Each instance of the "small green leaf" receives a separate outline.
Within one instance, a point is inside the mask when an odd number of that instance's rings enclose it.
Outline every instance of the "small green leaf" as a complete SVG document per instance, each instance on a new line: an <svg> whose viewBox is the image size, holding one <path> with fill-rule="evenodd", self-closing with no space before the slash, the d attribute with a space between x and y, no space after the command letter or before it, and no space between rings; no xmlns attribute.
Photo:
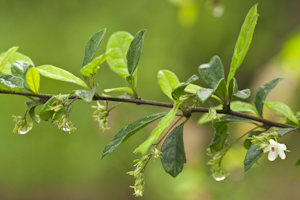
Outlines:
<svg viewBox="0 0 300 200"><path fill-rule="evenodd" d="M173 177L175 177L182 171L184 164L185 162L186 164L186 159L184 146L183 139L183 131L184 125L186 121L181 124L172 130L165 140L161 148L162 156L161 161L165 171Z"/></svg>
<svg viewBox="0 0 300 200"><path fill-rule="evenodd" d="M11 65L11 71L12 75L19 77L20 77L24 80L26 80L26 76L27 72L29 69L29 68L33 67L33 63L28 61L18 60L14 62Z"/></svg>
<svg viewBox="0 0 300 200"><path fill-rule="evenodd" d="M214 92L217 96L221 97L221 98L223 101L224 103L226 96L226 83L224 78L222 78L217 84L215 88L214 87Z"/></svg>
<svg viewBox="0 0 300 200"><path fill-rule="evenodd" d="M299 125L299 122L293 112L290 107L285 104L281 102L273 101L263 101L263 102L268 108L277 112L283 115L291 121L297 125Z"/></svg>
<svg viewBox="0 0 300 200"><path fill-rule="evenodd" d="M224 145L224 144L229 133L228 128L228 124L232 122L241 122L250 123L254 123L254 122L248 119L243 118L234 116L228 116L227 118L221 121L217 121L213 122L214 131L215 133L214 138L212 142L209 146L209 147L213 153L215 151L220 151L223 149Z"/></svg>
<svg viewBox="0 0 300 200"><path fill-rule="evenodd" d="M265 131L263 130L259 131L253 130L254 131L250 131L247 138L244 142L244 146L246 149L250 149L251 144L252 146L251 139L248 138L250 137L259 135Z"/></svg>
<svg viewBox="0 0 300 200"><path fill-rule="evenodd" d="M174 118L176 114L179 107L179 103L175 103L173 107L168 113L159 123L157 127L153 130L151 134L146 141L141 144L138 148L139 152L143 154L144 155L146 154L149 148L152 144L156 143L158 139L165 130L167 128Z"/></svg>
<svg viewBox="0 0 300 200"><path fill-rule="evenodd" d="M36 68L39 72L42 75L49 78L66 82L74 83L84 87L88 89L88 87L85 82L71 73L67 71L57 67L50 65L43 65Z"/></svg>
<svg viewBox="0 0 300 200"><path fill-rule="evenodd" d="M12 63L18 60L28 61L32 63L33 63L32 61L29 57L18 52L15 52L11 57L2 70L1 73L6 74L11 74L11 63ZM5 54L6 53L1 53L3 54L0 54L0 60Z"/></svg>
<svg viewBox="0 0 300 200"><path fill-rule="evenodd" d="M239 112L249 112L258 116L260 115L258 113L254 106L248 103L239 101L233 101L232 103L231 101L230 108L231 110Z"/></svg>
<svg viewBox="0 0 300 200"><path fill-rule="evenodd" d="M99 56L94 59L89 63L83 67L80 71L80 73L84 75L85 76L96 74L99 67L99 65L101 65L108 57L112 52L112 49L111 49L106 52L106 53Z"/></svg>
<svg viewBox="0 0 300 200"><path fill-rule="evenodd" d="M35 68L34 67L30 68L27 72L26 77L26 81L29 87L34 93L38 93L39 89L40 80L40 76L38 70Z"/></svg>
<svg viewBox="0 0 300 200"><path fill-rule="evenodd" d="M173 101L172 92L176 87L180 85L180 83L176 75L172 72L168 70L160 70L157 76L160 87L164 93L165 94Z"/></svg>
<svg viewBox="0 0 300 200"><path fill-rule="evenodd" d="M137 33L131 42L127 53L127 68L130 75L132 75L134 72L137 66L141 56L144 39L144 38L146 31L144 28Z"/></svg>
<svg viewBox="0 0 300 200"><path fill-rule="evenodd" d="M98 86L98 84L96 84L96 86L95 84L91 90L76 90L75 93L76 96L80 97L80 98L88 103L90 103L92 100L95 94L96 90Z"/></svg>
<svg viewBox="0 0 300 200"><path fill-rule="evenodd" d="M211 120L213 119L209 118L209 114L208 113L204 113L200 119L198 120L198 124L203 124L213 121ZM215 109L222 109L223 105L221 103L220 105L213 107ZM217 114L217 117L220 118L224 117L226 115L224 114Z"/></svg>
<svg viewBox="0 0 300 200"><path fill-rule="evenodd" d="M297 163L296 161L295 166L300 166L300 158L298 158Z"/></svg>
<svg viewBox="0 0 300 200"><path fill-rule="evenodd" d="M104 89L104 92L108 93L109 92L118 92L116 91L121 92L126 92L132 95L133 97L134 95L134 94L131 88L125 87L120 87L118 88Z"/></svg>
<svg viewBox="0 0 300 200"><path fill-rule="evenodd" d="M35 114L35 110L36 106L40 105L42 103L38 102L40 103L37 103L33 101L29 101L25 102L26 106L31 108L29 110L28 113L29 115L32 120L37 123L40 123L40 119L39 115L37 115Z"/></svg>
<svg viewBox="0 0 300 200"><path fill-rule="evenodd" d="M250 97L251 93L251 90L249 89L244 89L239 91L238 91L233 95L235 96L242 99L248 99L246 98Z"/></svg>
<svg viewBox="0 0 300 200"><path fill-rule="evenodd" d="M247 15L243 24L238 38L235 47L234 52L231 63L230 70L227 81L227 89L228 87L230 82L233 77L234 77L237 70L243 61L245 56L246 55L252 40L253 35L255 27L257 23L258 16L259 16L257 12L257 5L259 4L255 4L250 10Z"/></svg>
<svg viewBox="0 0 300 200"><path fill-rule="evenodd" d="M111 55L106 60L110 67L112 71L113 71L124 78L126 81L126 77L129 75L127 67L127 59L126 57L128 49L133 38L133 37L130 33L122 31L118 32L117 32L110 36L106 48L106 52L110 49L114 50L113 51Z"/></svg>
<svg viewBox="0 0 300 200"><path fill-rule="evenodd" d="M53 116L54 112L53 110L49 110L50 107L48 106L53 106L55 101L57 100L56 96L52 96L43 106L40 111L39 115L41 119L46 121L50 119L49 118ZM59 95L63 102L65 102L65 105L69 103L72 100L68 100L69 96L70 95ZM64 113L66 108L65 107L59 111L60 112L56 114L54 119L57 119L57 117ZM72 105L71 105L67 114L68 117L69 115L71 110Z"/></svg>
<svg viewBox="0 0 300 200"><path fill-rule="evenodd" d="M4 68L6 64L12 56L17 50L19 47L14 47L10 48L1 58L0 56L0 71Z"/></svg>
<svg viewBox="0 0 300 200"><path fill-rule="evenodd" d="M263 154L263 150L261 149L257 149L260 147L255 144L259 144L256 142L253 144L252 144L246 154L246 156L244 162L244 170L245 172L251 168L253 164L257 162L257 161Z"/></svg>
<svg viewBox="0 0 300 200"><path fill-rule="evenodd" d="M87 64L91 62L101 41L106 31L106 29L104 29L100 31L95 33L88 41L86 44L85 49L84 56L82 64L82 67L86 66Z"/></svg>
<svg viewBox="0 0 300 200"><path fill-rule="evenodd" d="M199 77L195 75L192 75L186 82L178 86L173 90L171 94L174 100L178 100L180 97L180 96L184 94L184 91L187 86L195 81L199 79Z"/></svg>
<svg viewBox="0 0 300 200"><path fill-rule="evenodd" d="M40 111L39 115L41 119L46 121L50 119L49 118L53 116L54 112L53 110L49 110L49 106L53 106L52 105L56 100L55 96L52 96L43 106Z"/></svg>
<svg viewBox="0 0 300 200"><path fill-rule="evenodd" d="M141 118L136 121L132 123L128 124L121 129L114 137L110 142L109 144L105 145L104 149L102 153L101 159L107 155L107 154L111 154L119 145L128 139L132 136L137 132L152 122L166 115L166 113L158 113L145 117Z"/></svg>
<svg viewBox="0 0 300 200"><path fill-rule="evenodd" d="M197 99L203 103L213 94L214 90L209 88L203 88L198 90L197 89L196 97L197 95Z"/></svg>
<svg viewBox="0 0 300 200"><path fill-rule="evenodd" d="M199 72L201 77L207 84L213 88L216 88L217 86L217 85L222 78L224 78L224 68L220 58L218 56L214 56L210 61L209 63L200 65L198 69Z"/></svg>
<svg viewBox="0 0 300 200"><path fill-rule="evenodd" d="M203 88L199 86L194 84L189 84L185 89L184 91L188 93L195 94L196 94L197 90L198 90Z"/></svg>
<svg viewBox="0 0 300 200"><path fill-rule="evenodd" d="M254 103L257 110L259 114L259 116L262 116L263 108L263 102L267 96L270 91L277 85L279 81L283 79L284 78L277 78L259 87L256 92L254 96Z"/></svg>
<svg viewBox="0 0 300 200"><path fill-rule="evenodd" d="M1 82L0 87L0 88L6 90L4 89L9 89L5 87L5 86L10 87L9 88L11 89L16 88L24 88L23 82L24 84L24 82L22 78L12 75L8 74L4 74L6 75L1 75L0 78L0 84ZM1 85L3 84L5 85L4 87L2 86Z"/></svg>

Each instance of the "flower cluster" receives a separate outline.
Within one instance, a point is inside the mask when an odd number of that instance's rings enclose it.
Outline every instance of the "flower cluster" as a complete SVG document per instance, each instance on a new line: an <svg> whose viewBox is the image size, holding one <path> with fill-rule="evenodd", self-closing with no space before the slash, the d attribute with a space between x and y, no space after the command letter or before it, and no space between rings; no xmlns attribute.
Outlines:
<svg viewBox="0 0 300 200"><path fill-rule="evenodd" d="M277 132L274 132L270 133L265 133L259 136L254 136L250 137L252 143L253 143L260 147L259 149L263 149L264 153L270 152L268 154L268 160L270 161L274 161L278 156L278 154L281 159L285 159L286 157L285 153L283 152L289 152L285 144L281 144L277 142L278 133Z"/></svg>
<svg viewBox="0 0 300 200"><path fill-rule="evenodd" d="M70 135L71 133L71 131L75 131L77 129L73 126L75 125L67 118L65 114L62 114L59 118L58 120L54 120L53 123L57 124L59 129L63 130L64 131L69 132Z"/></svg>
<svg viewBox="0 0 300 200"><path fill-rule="evenodd" d="M28 123L23 117L19 116L13 116L14 118L14 122L16 122L15 126L13 130L14 133L25 134L31 130L33 126L33 123Z"/></svg>
<svg viewBox="0 0 300 200"><path fill-rule="evenodd" d="M109 113L109 111L107 111L106 107L100 104L98 100L97 102L97 106L90 106L95 109L97 109L94 112L93 118L94 116L95 121L98 121L99 127L99 128L104 131L103 132L108 129L110 128L107 125L107 120Z"/></svg>
<svg viewBox="0 0 300 200"><path fill-rule="evenodd" d="M212 177L217 181L221 181L225 179L227 175L221 168L221 161L225 153L222 151L221 151L214 153L211 152L210 149L207 149L208 153L206 154L212 157L213 158L209 160L207 164L210 165L211 165L211 167L210 169L212 173Z"/></svg>
<svg viewBox="0 0 300 200"><path fill-rule="evenodd" d="M145 182L144 179L144 171L145 167L147 164L150 158L147 154L146 156L144 156L140 159L139 159L134 160L135 165L134 163L135 170L127 172L127 174L132 175L136 178L135 182L135 186L129 186L134 189L134 194L137 198L137 196L141 196L143 195Z"/></svg>
<svg viewBox="0 0 300 200"><path fill-rule="evenodd" d="M216 109L214 107L210 107L209 110L208 117L212 119L212 123L215 119L219 119L220 121L220 119L217 115Z"/></svg>
<svg viewBox="0 0 300 200"><path fill-rule="evenodd" d="M154 146L151 150L151 152L154 158L154 162L157 158L162 158L161 154L163 153L160 151L155 147Z"/></svg>

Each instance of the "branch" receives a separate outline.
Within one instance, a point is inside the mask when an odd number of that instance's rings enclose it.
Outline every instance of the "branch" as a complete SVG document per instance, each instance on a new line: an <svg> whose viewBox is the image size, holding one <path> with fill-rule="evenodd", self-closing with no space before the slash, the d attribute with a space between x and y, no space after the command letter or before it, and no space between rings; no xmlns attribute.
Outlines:
<svg viewBox="0 0 300 200"><path fill-rule="evenodd" d="M289 128L293 128L298 129L299 127L287 124L280 123L269 120L259 117L251 115L246 113L233 111L231 110L226 110L216 109L217 113L227 114L244 118L259 122L264 124L265 126L270 127ZM150 105L154 106L172 108L173 104L169 103L146 100L140 98L138 99L131 99L105 96L95 95L93 98L94 101L99 100L105 100L119 102L133 103L139 105ZM19 91L1 90L0 88L0 93L7 94L36 97L40 98L44 100L50 99L50 98L55 95L36 93L32 93ZM192 113L195 112L200 112L205 113L209 112L209 108L203 107L190 107L186 106L184 108ZM71 96L70 99L73 99L78 98L77 96Z"/></svg>

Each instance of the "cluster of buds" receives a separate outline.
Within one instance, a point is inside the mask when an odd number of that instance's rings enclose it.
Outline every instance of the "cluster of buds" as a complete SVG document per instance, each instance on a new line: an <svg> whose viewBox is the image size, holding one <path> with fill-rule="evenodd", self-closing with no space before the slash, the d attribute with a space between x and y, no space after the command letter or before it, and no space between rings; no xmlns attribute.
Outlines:
<svg viewBox="0 0 300 200"><path fill-rule="evenodd" d="M13 130L14 133L23 134L25 134L31 130L33 126L33 123L28 123L23 117L19 116L13 116L14 118L14 122L16 122L15 126Z"/></svg>
<svg viewBox="0 0 300 200"><path fill-rule="evenodd" d="M269 161L273 161L279 156L281 159L285 159L286 157L285 152L290 152L287 148L285 144L279 144L277 140L278 134L277 132L274 132L270 133L265 133L259 136L254 136L250 137L252 143L260 147L257 149L261 149L265 152L263 153L268 153L268 159Z"/></svg>
<svg viewBox="0 0 300 200"><path fill-rule="evenodd" d="M90 106L95 109L97 109L94 112L93 118L94 116L95 121L98 121L99 127L99 128L104 131L103 132L107 129L109 129L108 125L107 124L107 120L109 113L109 111L107 111L107 108L99 103L99 101L97 101L97 106Z"/></svg>
<svg viewBox="0 0 300 200"><path fill-rule="evenodd" d="M73 126L75 125L67 118L65 114L62 114L59 118L58 120L53 121L53 123L57 124L59 129L60 129L64 131L69 132L70 135L71 133L71 131L75 131L77 129Z"/></svg>
<svg viewBox="0 0 300 200"><path fill-rule="evenodd" d="M135 180L135 185L130 187L134 189L134 194L137 198L137 196L141 196L143 195L145 182L144 179L144 171L145 167L147 164L150 158L147 154L146 156L144 156L140 159L138 159L134 160L135 165L134 163L135 170L127 172L127 174L134 176Z"/></svg>
<svg viewBox="0 0 300 200"><path fill-rule="evenodd" d="M254 136L247 138L250 139L251 139L251 143L256 145L259 146L259 149L265 149L269 144L269 140L272 139L276 139L277 141L278 134L277 132L273 132L271 133L264 133L260 135L257 136L253 135Z"/></svg>
<svg viewBox="0 0 300 200"><path fill-rule="evenodd" d="M210 107L209 110L208 117L212 119L212 123L215 119L219 119L220 121L220 119L217 115L216 109L214 107Z"/></svg>
<svg viewBox="0 0 300 200"><path fill-rule="evenodd" d="M217 181L221 181L225 179L227 175L221 168L221 161L225 153L221 151L214 153L211 152L210 149L207 149L208 153L206 154L212 157L208 162L207 164L212 166L211 167L210 169L212 173L212 177Z"/></svg>

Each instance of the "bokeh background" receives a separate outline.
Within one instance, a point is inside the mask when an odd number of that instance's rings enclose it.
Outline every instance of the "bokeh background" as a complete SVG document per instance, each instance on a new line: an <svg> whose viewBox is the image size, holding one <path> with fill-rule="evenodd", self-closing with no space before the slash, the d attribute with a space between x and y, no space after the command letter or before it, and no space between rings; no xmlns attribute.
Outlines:
<svg viewBox="0 0 300 200"><path fill-rule="evenodd" d="M260 15L251 46L245 59L236 76L240 88L250 88L253 94L260 85L278 77L286 78L268 95L268 100L282 101L290 106L295 111L299 111L300 45L299 31L300 17L299 11L300 1L296 0L275 1L271 0L250 0L246 1L230 0L221 0L218 5L206 0L117 0L104 1L61 0L0 0L0 53L14 46L20 46L19 52L29 56L36 65L49 64L63 68L78 76L82 61L85 44L94 32L107 28L106 34L98 50L98 55L104 52L109 35L120 30L129 31L133 36L140 29L147 29L142 56L140 61L138 75L138 93L144 99L169 102L168 98L162 93L157 83L156 76L159 69L167 69L176 73L182 82L194 74L198 75L197 69L200 64L207 63L213 55L221 56L227 76L236 39L247 12L255 3L259 3L258 10ZM57 126L49 122L34 124L34 129L25 135L12 134L14 125L12 115L23 115L26 109L24 102L28 99L20 96L1 96L0 128L0 200L59 200L134 199L133 190L129 186L134 184L134 179L125 173L133 169L133 160L140 156L131 153L147 136L156 125L150 125L123 144L111 155L99 160L104 146L120 128L140 117L167 110L149 106L123 105L113 111L109 118L110 129L104 133L98 129L98 125L93 121L91 105L79 101L75 101L71 119L75 124L77 131L70 134L57 129ZM206 150L213 136L211 124L201 126L196 123L202 114L195 114L185 127L184 136L187 158L187 162L182 173L175 178L165 173L159 161L151 162L146 171L146 187L143 199L204 200L300 199L300 168L294 165L300 155L299 140L299 133L290 134L282 140L291 152L284 161L278 159L274 162L269 162L265 154L248 173L243 173L243 161L246 151L243 147L242 141L233 147L225 158L223 166L231 175L221 182L217 182L211 177L207 161ZM105 62L99 70L96 78L100 85L98 93L102 93L105 88L125 86L125 81L111 71ZM77 85L56 81L42 77L40 92L49 94L68 93L75 89L81 89ZM230 140L251 129L244 125L232 126ZM280 120L280 116L265 109L265 118ZM200 79L197 84L206 86ZM247 101L252 102L253 96Z"/></svg>

